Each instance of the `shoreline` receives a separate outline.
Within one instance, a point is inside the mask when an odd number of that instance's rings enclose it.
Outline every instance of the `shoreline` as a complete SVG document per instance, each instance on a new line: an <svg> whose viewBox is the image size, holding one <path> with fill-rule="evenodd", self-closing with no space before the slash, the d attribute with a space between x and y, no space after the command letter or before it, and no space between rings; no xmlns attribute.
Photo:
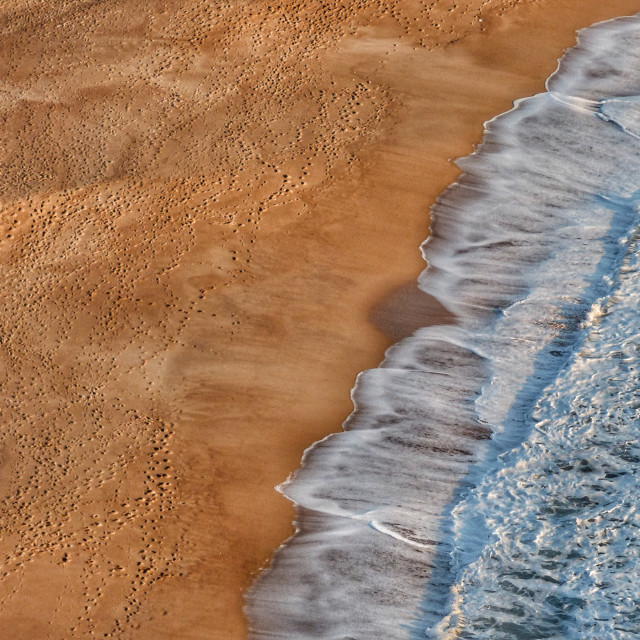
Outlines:
<svg viewBox="0 0 640 640"><path fill-rule="evenodd" d="M63 15L17 1L13 13L0 14L6 89L0 253L4 273L0 361L6 429L0 440L3 464L0 514L8 526L0 550L10 561L0 582L0 636L21 627L23 640L88 635L236 640L247 637L242 594L292 529L293 506L273 489L298 467L304 449L340 427L352 408L348 392L360 370L377 367L387 347L419 325L428 306L411 288L424 265L418 248L428 234L428 211L439 194L460 175L450 159L467 155L482 136L482 122L510 108L513 100L541 90L563 50L575 44L575 30L604 19L640 11L640 0L537 2L406 7L382 0L366 9L323 7L309 1L236 7L215 14L205 2L171 3L156 12L119 0L108 10L71 8ZM393 317L410 306L411 323Z"/></svg>
<svg viewBox="0 0 640 640"><path fill-rule="evenodd" d="M577 32L596 23L635 13L638 7L632 3L624 5L633 9L604 14L601 7L596 7L587 19L584 12L578 20L572 12L576 3L569 7L565 6L546 16L531 10L529 17L534 17L535 27L525 28L522 23L527 19L520 14L512 23L500 17L485 21L487 33L476 34L467 38L467 51L462 43L459 60L438 61L445 73L454 77L465 74L464 66L469 62L467 56L481 61L477 66L479 70L490 71L494 83L499 78L508 81L501 87L491 86L495 94L482 97L481 102L494 100L505 105L502 110L487 113L483 118L483 124L509 110L515 101L545 91L544 83L557 67L557 63L564 52L576 44ZM433 297L418 290L417 300L414 288L418 280L411 280L407 283L400 283L384 297L372 303L368 319L387 339L390 346L410 335L415 329L436 324L447 324L455 321L455 317ZM544 47L546 55L536 61L534 72L527 76L518 74L526 63L526 42L539 43L535 34L544 27L550 28L545 33ZM462 172L451 165L455 174L443 187L430 195L429 210L439 195L449 186L454 183ZM501 31L499 42L492 46L482 42L483 38L488 37L494 28ZM454 157L466 157L482 139L478 134L471 147L470 137L466 138L467 153L456 153ZM501 49L517 54L506 64L496 56ZM523 87L523 92L509 99L511 86ZM564 21L562 28L553 33L552 28L559 15ZM478 121L464 112L465 125L471 127ZM395 313L409 313L409 320L394 317ZM273 552L290 543L288 538ZM557 57L551 61L552 52L557 47ZM523 14L532 7L520 7ZM563 42L562 48L558 48L558 40ZM459 116L459 104L454 115ZM487 104L482 104L482 109L488 109ZM518 39L520 46L513 44ZM439 77L433 84L443 79ZM416 279L421 270L416 272Z"/></svg>

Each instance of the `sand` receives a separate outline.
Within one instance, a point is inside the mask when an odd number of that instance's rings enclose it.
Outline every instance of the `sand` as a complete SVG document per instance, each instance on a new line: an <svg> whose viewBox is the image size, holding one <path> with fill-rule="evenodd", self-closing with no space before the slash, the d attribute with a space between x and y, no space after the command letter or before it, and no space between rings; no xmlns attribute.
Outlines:
<svg viewBox="0 0 640 640"><path fill-rule="evenodd" d="M468 154L481 137L483 121L509 108L512 100L541 90L562 51L575 42L575 30L601 19L640 11L640 0L502 0L323 2L316 0L212 3L198 0L80 2L8 0L0 9L0 272L0 526L0 636L28 640L99 637L237 640L246 637L242 591L291 531L292 507L272 488L295 469L306 446L338 428L351 409L349 390L358 371L378 365L388 344L425 323L451 320L446 311L414 289L413 281L424 265L417 247L428 234L428 210L438 193L458 175L450 159Z"/></svg>

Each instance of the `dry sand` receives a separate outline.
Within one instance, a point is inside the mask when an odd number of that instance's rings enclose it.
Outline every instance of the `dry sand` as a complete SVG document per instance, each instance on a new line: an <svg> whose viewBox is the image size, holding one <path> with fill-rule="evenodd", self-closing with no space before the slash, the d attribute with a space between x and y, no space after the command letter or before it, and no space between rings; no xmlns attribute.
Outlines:
<svg viewBox="0 0 640 640"><path fill-rule="evenodd" d="M349 390L358 371L377 365L390 341L426 321L430 303L410 284L423 267L417 245L427 236L429 205L458 172L449 159L467 154L481 137L482 121L508 108L513 99L539 91L563 49L573 44L575 30L604 18L640 11L640 0L473 0L330 2L159 0L147 1L5 0L0 7L0 382L0 558L0 637L21 640L109 637L243 639L242 590L291 530L292 508L272 488L296 468L305 446L339 427L350 410ZM397 305L411 310L409 320L398 320Z"/></svg>

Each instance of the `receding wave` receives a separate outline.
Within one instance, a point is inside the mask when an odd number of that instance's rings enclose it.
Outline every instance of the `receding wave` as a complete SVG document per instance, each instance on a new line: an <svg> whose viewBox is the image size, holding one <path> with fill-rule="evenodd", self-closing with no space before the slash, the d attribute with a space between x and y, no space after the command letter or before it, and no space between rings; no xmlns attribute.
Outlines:
<svg viewBox="0 0 640 640"><path fill-rule="evenodd" d="M621 637L621 615L608 626L594 623L588 582L580 586L568 574L586 561L594 584L608 584L598 563L596 527L578 542L592 545L591 553L568 556L566 522L575 522L606 517L607 500L620 500L616 519L634 499L633 471L608 458L608 447L620 447L631 467L637 458L630 432L637 410L616 412L613 407L637 393L635 342L622 339L639 334L635 316L612 309L638 308L634 274L640 186L640 19L614 20L581 32L579 45L563 58L545 93L518 102L512 110L487 124L483 143L474 154L460 161L463 177L443 194L433 210L432 234L422 247L428 265L418 284L456 314L456 325L425 328L389 349L380 368L361 373L352 394L355 408L341 433L327 437L306 451L301 469L279 489L298 505L297 534L280 549L247 597L252 638L463 638L522 638L565 637L563 629L577 620L594 638ZM622 530L608 557L612 568L625 543ZM542 601L549 616L531 632L532 619ZM624 423L617 432L590 433L596 424L608 425ZM632 595L632 585L624 583L607 602ZM613 390L602 382L607 374L621 384ZM573 442L579 423L589 435ZM604 337L598 332L611 324L614 328ZM605 373L613 357L615 374ZM578 388L586 410L573 395ZM587 400L598 397L602 411ZM597 601L608 612L604 596Z"/></svg>

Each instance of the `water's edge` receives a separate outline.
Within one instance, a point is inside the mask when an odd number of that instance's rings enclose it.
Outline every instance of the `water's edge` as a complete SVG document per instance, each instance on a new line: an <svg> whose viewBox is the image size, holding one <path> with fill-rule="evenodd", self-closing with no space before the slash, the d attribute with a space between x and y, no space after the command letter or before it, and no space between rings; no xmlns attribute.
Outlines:
<svg viewBox="0 0 640 640"><path fill-rule="evenodd" d="M498 465L498 456L523 441L531 427L531 413L538 397L580 344L581 328L596 301L606 293L623 256L620 242L636 219L639 185L620 177L619 158L624 158L626 172L640 176L640 160L629 123L607 102L612 94L591 79L597 88L585 92L587 74L612 32L620 27L634 33L638 19L616 19L580 32L578 46L563 58L545 93L515 103L514 109L486 123L484 140L475 153L459 162L464 174L439 199L433 209L431 234L422 249L429 266L418 279L421 289L437 298L458 317L457 325L424 328L389 349L379 368L360 373L352 394L355 409L340 433L329 436L306 450L300 470L278 489L297 505L296 534L280 548L246 597L253 638L365 638L377 634L389 638L421 637L447 613L451 604L450 586L464 567L477 558L489 535L470 514L453 513L467 492Z"/></svg>

